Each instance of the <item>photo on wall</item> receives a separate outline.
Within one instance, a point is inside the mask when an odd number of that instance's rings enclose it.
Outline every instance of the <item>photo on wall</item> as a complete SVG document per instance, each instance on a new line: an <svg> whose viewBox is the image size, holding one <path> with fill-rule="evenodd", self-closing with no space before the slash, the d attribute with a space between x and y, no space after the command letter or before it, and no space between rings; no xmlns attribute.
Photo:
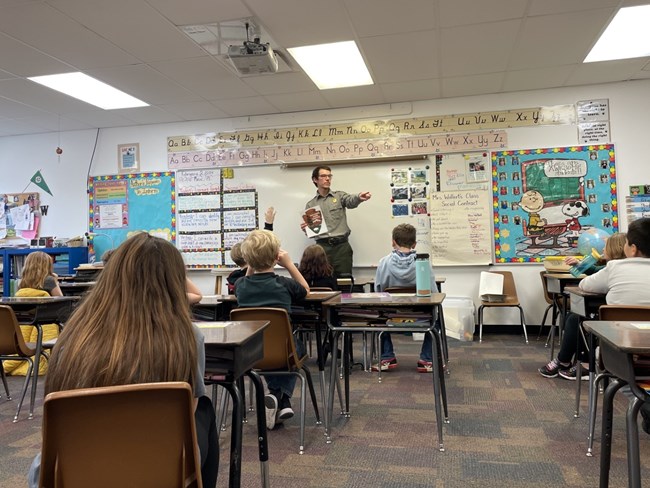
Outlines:
<svg viewBox="0 0 650 488"><path fill-rule="evenodd" d="M616 188L615 150L611 144L495 152L492 156L492 169L495 251L496 263L541 262L546 256L568 255L578 255L578 240L582 232L591 229L601 229L610 234L618 231L618 214Z"/></svg>

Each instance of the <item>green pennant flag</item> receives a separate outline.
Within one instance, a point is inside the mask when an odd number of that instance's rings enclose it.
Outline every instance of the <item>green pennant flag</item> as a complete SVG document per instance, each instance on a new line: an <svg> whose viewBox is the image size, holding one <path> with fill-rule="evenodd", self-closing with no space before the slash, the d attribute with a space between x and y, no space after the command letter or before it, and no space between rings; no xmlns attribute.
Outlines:
<svg viewBox="0 0 650 488"><path fill-rule="evenodd" d="M32 182L52 196L54 196L53 195L50 190L41 173L39 169L33 176L30 181Z"/></svg>

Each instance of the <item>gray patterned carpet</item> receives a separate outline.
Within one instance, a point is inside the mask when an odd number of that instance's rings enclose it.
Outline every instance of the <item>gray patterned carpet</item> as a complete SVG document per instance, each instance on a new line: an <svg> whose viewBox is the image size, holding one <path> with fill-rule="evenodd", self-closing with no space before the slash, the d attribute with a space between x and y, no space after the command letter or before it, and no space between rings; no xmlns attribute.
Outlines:
<svg viewBox="0 0 650 488"><path fill-rule="evenodd" d="M421 488L500 487L598 487L600 420L599 414L594 458L585 457L587 432L586 395L583 388L582 415L577 419L573 416L575 383L560 379L545 380L535 370L549 358L542 340L525 345L521 337L513 335L486 335L482 344L450 341L450 375L446 378L451 423L444 426L445 453L436 450L436 428L430 375L416 373L415 369L419 344L406 337L394 337L399 367L385 375L380 385L375 375L355 369L351 377L351 418L334 417L333 444L325 444L322 426L315 426L312 408L308 405L305 455L298 455L298 417L269 433L271 487L325 487ZM8 401L0 390L0 486L26 487L25 474L34 455L40 449L41 391L34 421L26 420L26 408L18 424L11 423L16 401ZM614 424L614 444L610 487L627 487L624 415L627 399L619 394ZM244 442L242 487L261 487L253 418L244 427ZM222 436L220 487L228 487L229 428ZM650 481L650 437L641 431L642 478ZM11 391L18 392L22 378L9 378Z"/></svg>

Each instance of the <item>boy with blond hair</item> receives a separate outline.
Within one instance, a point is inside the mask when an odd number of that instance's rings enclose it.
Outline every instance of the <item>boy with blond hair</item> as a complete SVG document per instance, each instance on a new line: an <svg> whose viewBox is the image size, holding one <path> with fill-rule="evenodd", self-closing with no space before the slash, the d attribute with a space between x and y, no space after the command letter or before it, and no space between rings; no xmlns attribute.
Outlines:
<svg viewBox="0 0 650 488"><path fill-rule="evenodd" d="M262 230L256 230L251 232L241 244L241 253L248 266L246 276L236 282L235 293L240 307L267 307L284 308L289 314L292 304L303 300L309 291L309 286L290 258L288 253L280 248L280 242L273 232ZM267 428L273 429L276 423L294 416L290 401L296 382L295 376L275 375L265 375L270 394L265 396ZM277 275L273 270L276 263L288 271L291 278ZM300 356L304 351L304 347L300 341L296 339L296 347Z"/></svg>

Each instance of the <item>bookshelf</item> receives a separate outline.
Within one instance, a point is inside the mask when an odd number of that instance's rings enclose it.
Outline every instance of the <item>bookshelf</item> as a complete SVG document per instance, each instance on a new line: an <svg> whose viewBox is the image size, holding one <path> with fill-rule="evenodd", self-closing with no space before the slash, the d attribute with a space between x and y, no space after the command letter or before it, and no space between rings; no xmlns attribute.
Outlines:
<svg viewBox="0 0 650 488"><path fill-rule="evenodd" d="M87 263L88 259L88 247L56 247L54 248L8 248L0 249L0 253L2 257L2 284L3 296L11 296L12 289L12 285L16 279L20 278L21 270L27 255L36 251L42 251L54 257L54 272L60 275L75 275L75 270L80 264Z"/></svg>

